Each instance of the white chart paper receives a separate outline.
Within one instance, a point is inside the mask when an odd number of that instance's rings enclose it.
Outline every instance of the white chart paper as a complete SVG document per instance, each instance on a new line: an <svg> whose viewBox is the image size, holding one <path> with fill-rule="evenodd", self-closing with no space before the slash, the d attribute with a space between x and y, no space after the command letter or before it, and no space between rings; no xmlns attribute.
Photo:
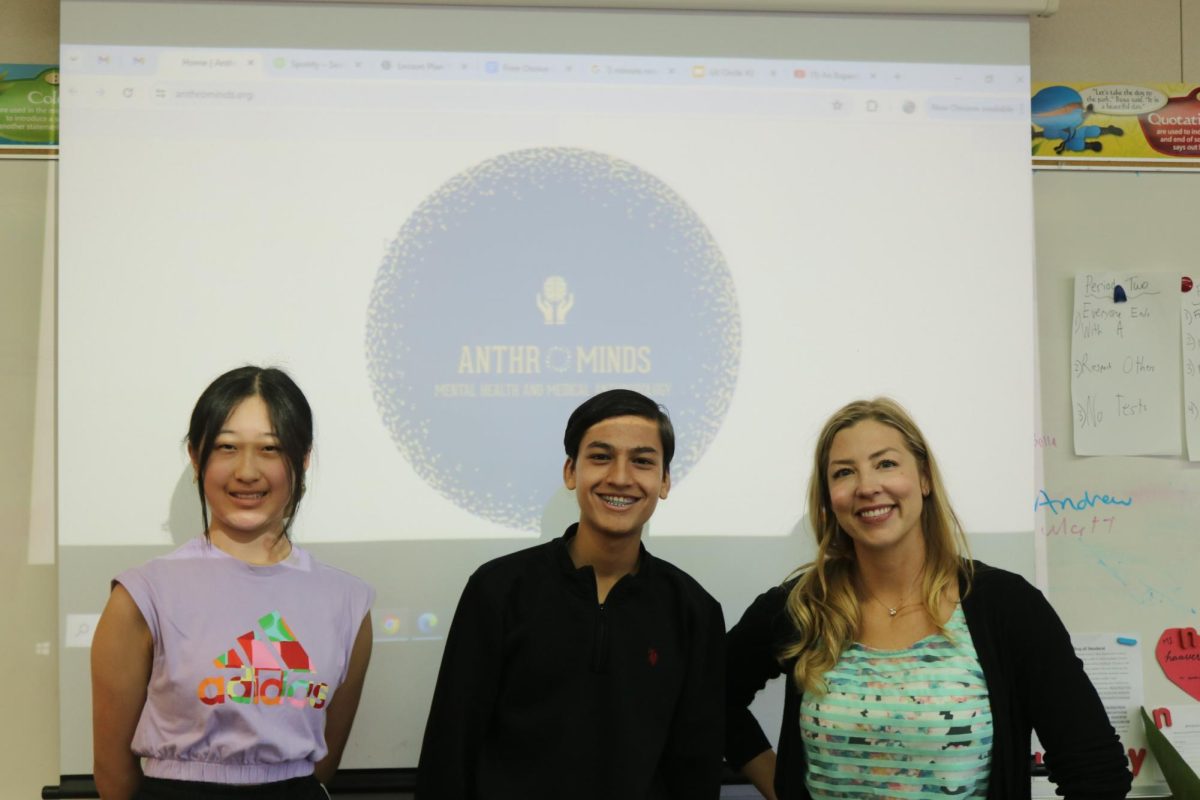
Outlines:
<svg viewBox="0 0 1200 800"><path fill-rule="evenodd" d="M1071 377L1075 448L1077 455L1180 455L1182 442L1179 406L1180 390L1180 339L1176 298L1180 279L1178 275L1149 273L1103 274L1085 273L1077 275L1072 332Z"/></svg>
<svg viewBox="0 0 1200 800"><path fill-rule="evenodd" d="M1200 285L1194 284L1189 290L1181 295L1181 334L1183 365L1183 383L1186 435L1188 456L1191 461L1200 461Z"/></svg>
<svg viewBox="0 0 1200 800"><path fill-rule="evenodd" d="M1122 749L1137 763L1129 765L1137 769L1140 791L1146 793L1129 796L1153 796L1166 787L1157 765L1149 754L1140 714L1144 699L1144 688L1141 643L1136 634L1124 632L1071 634L1072 644L1099 696L1111 723L1121 741ZM1053 787L1043 783L1040 791L1036 780L1034 797L1054 797ZM1035 732L1032 747L1036 757L1044 754Z"/></svg>

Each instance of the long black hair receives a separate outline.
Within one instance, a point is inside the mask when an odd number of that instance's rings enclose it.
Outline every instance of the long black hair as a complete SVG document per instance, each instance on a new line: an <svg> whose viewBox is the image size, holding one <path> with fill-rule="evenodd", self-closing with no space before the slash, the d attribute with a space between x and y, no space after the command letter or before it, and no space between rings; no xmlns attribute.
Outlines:
<svg viewBox="0 0 1200 800"><path fill-rule="evenodd" d="M282 370L272 367L243 366L224 373L212 382L200 396L192 412L187 438L188 447L197 465L197 480L204 527L206 537L209 523L204 486L207 467L218 434L231 413L245 398L260 396L267 408L271 425L287 464L291 487L289 504L285 512L283 535L287 535L304 491L305 462L313 446L313 415L307 399L292 379Z"/></svg>

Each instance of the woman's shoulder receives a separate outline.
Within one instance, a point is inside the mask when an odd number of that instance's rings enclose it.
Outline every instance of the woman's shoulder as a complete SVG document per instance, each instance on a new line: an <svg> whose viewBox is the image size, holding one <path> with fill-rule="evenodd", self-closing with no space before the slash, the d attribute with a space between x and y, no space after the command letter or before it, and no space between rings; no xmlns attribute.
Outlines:
<svg viewBox="0 0 1200 800"><path fill-rule="evenodd" d="M965 571L968 576L971 592L979 591L989 594L1004 592L1017 592L1021 593L1037 591L1027 579L1017 573L987 564L981 561L973 560L964 564L969 564L971 568L969 572Z"/></svg>
<svg viewBox="0 0 1200 800"><path fill-rule="evenodd" d="M776 637L791 636L792 626L787 615L787 605L789 597L799 578L793 575L780 584L768 588L760 594L751 602L742 615L737 627L744 629L764 628L773 632Z"/></svg>
<svg viewBox="0 0 1200 800"><path fill-rule="evenodd" d="M356 613L374 604L375 594L373 587L364 580L342 568L325 563L300 546L293 544L293 554L288 560L297 568L298 573L309 576L315 583L313 590L333 596L341 596L354 600L351 604Z"/></svg>
<svg viewBox="0 0 1200 800"><path fill-rule="evenodd" d="M197 561L214 558L214 553L220 553L202 537L196 537L185 542L170 552L164 553L138 565L130 567L121 572L115 582L138 578L149 581L176 574L182 569L187 569L189 565Z"/></svg>
<svg viewBox="0 0 1200 800"><path fill-rule="evenodd" d="M322 561L313 556L307 550L294 546L297 552L306 562L309 570L320 577L324 581L334 584L342 585L348 588L371 588L365 580L342 568Z"/></svg>
<svg viewBox="0 0 1200 800"><path fill-rule="evenodd" d="M983 563L975 560L973 572L969 576L966 592L961 599L966 612L986 613L990 616L1005 617L1039 614L1050 606L1042 592L1020 574Z"/></svg>
<svg viewBox="0 0 1200 800"><path fill-rule="evenodd" d="M803 575L794 574L779 584L769 587L758 596L755 603L767 608L782 609L786 604L788 599Z"/></svg>

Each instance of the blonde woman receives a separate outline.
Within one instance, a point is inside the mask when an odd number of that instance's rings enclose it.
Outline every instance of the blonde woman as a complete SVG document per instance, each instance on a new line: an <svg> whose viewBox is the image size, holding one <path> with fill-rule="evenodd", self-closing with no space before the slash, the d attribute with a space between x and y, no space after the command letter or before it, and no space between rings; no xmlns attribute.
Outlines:
<svg viewBox="0 0 1200 800"><path fill-rule="evenodd" d="M1052 779L1066 798L1124 798L1131 781L1120 743L1058 617L1040 593L1019 576L966 559L966 542L925 438L904 409L889 398L848 403L827 421L817 442L807 507L817 541L817 556L782 585L759 596L728 635L727 760L771 800L846 798L1030 798L1030 730L1037 730ZM783 722L776 755L747 706L769 679L788 675Z"/></svg>

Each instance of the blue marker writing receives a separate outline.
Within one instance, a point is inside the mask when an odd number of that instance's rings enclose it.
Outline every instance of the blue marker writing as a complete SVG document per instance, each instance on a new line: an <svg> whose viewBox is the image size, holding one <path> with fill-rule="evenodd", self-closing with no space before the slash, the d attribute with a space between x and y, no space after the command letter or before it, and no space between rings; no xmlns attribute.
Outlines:
<svg viewBox="0 0 1200 800"><path fill-rule="evenodd" d="M1137 644L1137 640L1133 638L1127 637L1117 637L1116 641L1119 644L1127 646L1132 646Z"/></svg>
<svg viewBox="0 0 1200 800"><path fill-rule="evenodd" d="M1133 500L1132 496L1124 498L1114 497L1107 494L1092 495L1089 491L1085 490L1081 498L1075 499L1068 496L1058 499L1050 497L1045 489L1041 489L1035 501L1034 512L1043 507L1048 507L1055 516L1061 511L1065 512L1068 508L1075 511L1080 511L1093 508L1097 505L1104 505L1133 506Z"/></svg>

